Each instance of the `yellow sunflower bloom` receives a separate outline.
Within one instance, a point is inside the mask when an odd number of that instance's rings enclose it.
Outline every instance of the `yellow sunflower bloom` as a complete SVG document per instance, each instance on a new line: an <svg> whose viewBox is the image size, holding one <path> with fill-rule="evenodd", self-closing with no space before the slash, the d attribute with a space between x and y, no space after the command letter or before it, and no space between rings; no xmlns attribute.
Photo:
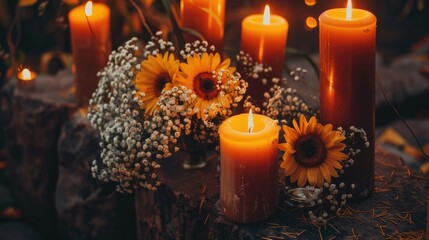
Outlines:
<svg viewBox="0 0 429 240"><path fill-rule="evenodd" d="M221 63L221 58L218 53L214 54L203 53L201 56L197 54L188 57L186 63L180 63L180 72L177 78L177 84L186 86L187 88L192 90L197 96L197 101L196 105L199 109L196 116L200 119L203 114L205 109L214 103L218 103L225 107L229 107L231 101L226 94L220 94L218 80L215 76L216 72L222 69L227 70L231 73L235 73L235 68L230 66L230 59L227 59ZM221 79L221 84L227 84L228 79L225 77Z"/></svg>
<svg viewBox="0 0 429 240"><path fill-rule="evenodd" d="M146 113L152 115L157 108L158 97L160 96L163 89L171 83L173 82L179 69L179 61L175 59L173 54L166 53L163 55L159 54L155 56L149 56L147 60L145 60L141 63L141 67L135 78L135 86L138 91L138 95L140 96L139 93L144 92L144 96L142 98L144 108Z"/></svg>
<svg viewBox="0 0 429 240"><path fill-rule="evenodd" d="M297 182L298 186L303 187L307 182L312 186L318 185L321 188L324 182L330 183L332 177L338 177L337 169L342 169L341 161L348 160L348 155L342 152L347 145L342 142L345 138L340 131L333 130L332 124L323 125L319 123L313 115L307 123L305 116L301 114L298 125L297 120L293 120L293 127L283 126L284 136L286 142L278 145L279 149L284 151L283 158L281 166L284 170L286 176L290 176L291 183Z"/></svg>

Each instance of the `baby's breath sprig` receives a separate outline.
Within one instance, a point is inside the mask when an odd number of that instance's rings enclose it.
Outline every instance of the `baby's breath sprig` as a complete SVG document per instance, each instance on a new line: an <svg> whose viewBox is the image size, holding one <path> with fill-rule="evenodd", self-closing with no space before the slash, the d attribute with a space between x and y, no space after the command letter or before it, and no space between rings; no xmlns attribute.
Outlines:
<svg viewBox="0 0 429 240"><path fill-rule="evenodd" d="M306 190L309 194L308 203L316 208L308 212L310 220L314 222L326 224L328 219L333 216L341 214L347 205L347 200L353 198L353 192L356 186L353 183L349 184L342 182L328 184L326 181L321 189L307 185ZM338 170L337 171L340 176L344 174L350 166L354 164L353 157L361 152L361 149L370 147L365 130L352 126L347 130L340 127L337 130L347 138L343 141L346 145L346 148L342 151L350 157L346 160L341 162L342 169Z"/></svg>
<svg viewBox="0 0 429 240"><path fill-rule="evenodd" d="M272 94L266 96L266 102L263 103L263 107L261 112L265 115L270 117L281 121L286 124L291 124L293 119L298 119L301 114L303 114L308 118L312 116L316 116L317 112L310 107L298 94L297 90L290 87L284 87L279 85L275 85L272 89Z"/></svg>
<svg viewBox="0 0 429 240"><path fill-rule="evenodd" d="M206 41L203 41L197 40L191 43L186 43L184 47L185 48L180 51L180 57L181 55L182 59L187 59L188 56L192 56L196 54L200 55L200 56L204 53L216 53L216 50L214 45L208 45L210 44Z"/></svg>
<svg viewBox="0 0 429 240"><path fill-rule="evenodd" d="M155 56L159 54L163 55L164 53L169 52L174 52L175 50L174 44L161 38L163 32L160 31L156 32L155 36L152 36L145 46L143 51L144 51L143 55L146 60L150 55Z"/></svg>
<svg viewBox="0 0 429 240"><path fill-rule="evenodd" d="M189 136L201 143L215 143L218 138L217 129L223 120L232 115L232 108L237 106L246 90L247 85L235 68L219 64L212 73L212 82L216 95L212 96L213 104L204 104L205 109L200 110L198 103L201 97L197 95L196 89L188 89L194 85L179 84L178 77L184 72L176 72L179 63L174 61L172 53L175 49L173 44L160 38L163 34L159 32L145 45L141 44L135 37L111 53L107 65L99 74L100 80L99 85L90 101L90 107L88 115L91 125L99 131L101 152L100 159L93 160L92 172L93 176L103 181L112 181L118 183L117 190L121 192L130 192L139 187L156 190L160 183L157 179L157 169L161 167L157 162L161 159L171 157L173 153L179 150L185 140L189 140ZM180 53L184 59L196 55L202 57L217 58L219 54L206 55L216 50L206 42L196 41L187 45ZM158 69L161 79L155 77L149 80L143 77L147 72L148 61L169 63L165 70L175 72L167 76L162 75L164 69ZM140 86L150 84L151 80L163 84L156 94ZM156 95L156 107L148 100ZM225 60L222 64L229 65L229 60ZM206 89L197 89L201 91L205 94Z"/></svg>
<svg viewBox="0 0 429 240"><path fill-rule="evenodd" d="M174 147L183 132L189 133L191 116L195 113L196 96L190 90L183 86L176 87L163 91L158 102L159 109L152 115L146 115L142 109L144 103L138 96L133 79L136 71L140 70L140 63L144 56L148 56L150 47L146 46L145 51L140 51L138 39L133 38L111 54L107 66L99 74L100 80L99 85L90 101L91 106L88 113L88 118L92 126L100 132L100 144L101 150L100 159L93 160L92 172L93 176L103 181L112 181L118 183L117 190L121 192L130 192L139 187L155 190L160 183L157 179L156 169L160 168L158 160L169 157L178 149ZM155 41L161 46L169 46L168 42L159 41ZM144 93L138 93L143 97Z"/></svg>
<svg viewBox="0 0 429 240"><path fill-rule="evenodd" d="M237 62L237 67L240 71L245 79L251 78L256 80L260 79L262 81L267 81L263 79L262 79L264 74L269 74L272 70L271 66L264 66L263 64L256 61L247 53L240 51L238 55L236 56Z"/></svg>

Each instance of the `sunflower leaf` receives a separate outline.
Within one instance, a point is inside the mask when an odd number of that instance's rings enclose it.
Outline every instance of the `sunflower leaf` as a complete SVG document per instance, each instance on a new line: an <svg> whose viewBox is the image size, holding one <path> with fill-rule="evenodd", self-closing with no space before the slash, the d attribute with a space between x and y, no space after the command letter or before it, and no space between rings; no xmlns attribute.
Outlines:
<svg viewBox="0 0 429 240"><path fill-rule="evenodd" d="M207 8L200 7L201 10L209 14L211 18L213 18L218 26L221 28L223 27L222 24L222 22L218 15L211 9Z"/></svg>
<svg viewBox="0 0 429 240"><path fill-rule="evenodd" d="M185 41L183 36L177 19L175 18L171 8L169 0L161 0L162 3L169 17L173 27L173 31L175 35L180 49L183 49L184 47Z"/></svg>
<svg viewBox="0 0 429 240"><path fill-rule="evenodd" d="M181 30L182 32L187 33L191 35L195 36L200 39L200 40L205 41L205 39L203 35L199 32L194 29L190 28L181 28Z"/></svg>

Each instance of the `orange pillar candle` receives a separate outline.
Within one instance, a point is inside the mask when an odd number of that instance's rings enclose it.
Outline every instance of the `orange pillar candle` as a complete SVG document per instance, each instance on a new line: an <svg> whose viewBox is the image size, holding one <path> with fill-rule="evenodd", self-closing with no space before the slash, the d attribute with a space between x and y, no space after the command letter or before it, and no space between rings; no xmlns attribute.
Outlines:
<svg viewBox="0 0 429 240"><path fill-rule="evenodd" d="M221 211L225 217L237 222L256 222L267 218L278 208L278 153L277 146L280 127L271 118L261 115L253 114L253 131L249 132L248 124L249 114L240 114L227 119L222 124L219 129L220 141L220 154L221 162L220 185L220 205Z"/></svg>
<svg viewBox="0 0 429 240"><path fill-rule="evenodd" d="M282 75L286 44L289 24L282 16L270 14L269 6L266 4L264 14L251 15L247 17L242 21L241 40L241 50L246 53L247 53L256 61L272 68L272 72L266 76L267 78L267 84L263 84L261 81L257 81L254 79L248 79L249 86L247 90L249 95L251 95L253 99L258 100L263 99L264 92L267 92L272 85L271 80L272 77L282 77Z"/></svg>
<svg viewBox="0 0 429 240"><path fill-rule="evenodd" d="M76 68L75 76L76 98L81 103L87 103L98 84L97 72L101 70L107 63L107 56L104 54L109 54L111 50L110 27L110 10L105 4L99 3L92 3L90 0L87 4L78 6L70 11L68 16L69 20L71 35L71 43L74 63Z"/></svg>
<svg viewBox="0 0 429 240"><path fill-rule="evenodd" d="M181 9L181 18L182 28L186 28L193 29L200 33L210 45L214 45L217 51L222 51L223 47L224 28L225 8L225 0L181 0L180 11ZM185 38L188 43L197 39L197 37L185 33Z"/></svg>
<svg viewBox="0 0 429 240"><path fill-rule="evenodd" d="M324 124L331 123L336 127L342 127L347 129L351 126L362 128L366 131L370 147L361 149L361 153L353 157L355 163L351 168L345 169L346 173L342 177L345 182L356 185L354 197L357 199L366 197L374 189L374 154L375 104L375 60L376 18L371 12L360 9L352 9L350 1L347 8L330 9L321 14L319 18L320 26L320 108L321 120Z"/></svg>

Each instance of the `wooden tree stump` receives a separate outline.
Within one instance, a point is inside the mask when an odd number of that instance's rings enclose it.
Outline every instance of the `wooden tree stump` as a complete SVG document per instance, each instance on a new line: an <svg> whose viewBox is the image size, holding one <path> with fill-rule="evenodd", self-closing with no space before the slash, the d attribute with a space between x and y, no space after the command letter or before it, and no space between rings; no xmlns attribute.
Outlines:
<svg viewBox="0 0 429 240"><path fill-rule="evenodd" d="M86 113L84 109L80 109L64 124L58 144L59 156L59 173L55 196L58 217L59 235L60 239L86 239L90 240L97 239L103 240L116 239L135 239L135 231L134 196L129 194L121 194L116 192L114 185L98 181L92 177L91 171L92 161L99 157L100 148L99 145L99 135L97 131L90 126L89 122L86 118Z"/></svg>
<svg viewBox="0 0 429 240"><path fill-rule="evenodd" d="M24 89L19 87L16 79L12 79L2 88L1 100L2 106L1 110L4 120L5 144L9 154L8 164L10 169L11 189L16 198L25 218L40 231L44 239L57 239L56 224L56 213L54 199L54 194L58 171L58 163L57 144L61 127L68 115L77 108L71 91L72 83L72 74L63 73L56 76L40 75L36 78L33 87Z"/></svg>
<svg viewBox="0 0 429 240"><path fill-rule="evenodd" d="M171 159L166 159L160 162L161 168L157 176L162 183L155 193L148 190L139 189L136 193L137 239L207 239L209 227L206 223L210 217L214 205L219 197L219 179L217 170L218 166L218 161L217 154L213 152L208 155L207 165L201 169L184 169L181 165L185 153L180 152Z"/></svg>

